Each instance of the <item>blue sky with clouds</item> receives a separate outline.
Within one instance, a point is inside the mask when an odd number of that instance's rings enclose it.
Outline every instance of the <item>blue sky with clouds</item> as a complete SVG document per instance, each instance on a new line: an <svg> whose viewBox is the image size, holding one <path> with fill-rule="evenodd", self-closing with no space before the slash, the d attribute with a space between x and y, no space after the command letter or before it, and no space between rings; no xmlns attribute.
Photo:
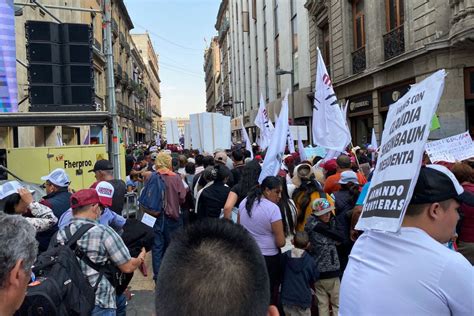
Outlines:
<svg viewBox="0 0 474 316"><path fill-rule="evenodd" d="M132 33L140 33L149 32L154 47L159 56L163 116L174 117L181 117L193 113L205 111L205 88L203 66L203 56L206 45L204 38L209 42L212 36L216 34L214 27L219 6L221 0L124 0L135 27Z"/></svg>

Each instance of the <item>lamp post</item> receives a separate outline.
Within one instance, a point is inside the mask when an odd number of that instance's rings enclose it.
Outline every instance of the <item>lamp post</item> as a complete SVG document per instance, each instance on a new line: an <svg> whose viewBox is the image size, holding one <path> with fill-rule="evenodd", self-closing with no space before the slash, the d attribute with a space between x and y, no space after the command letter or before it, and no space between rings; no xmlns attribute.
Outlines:
<svg viewBox="0 0 474 316"><path fill-rule="evenodd" d="M290 90L292 98L290 112L290 116L293 123L294 117L294 96L293 92L294 84L294 71L292 70L287 70L277 69L276 71L276 75L279 76L290 74L290 81L291 86Z"/></svg>

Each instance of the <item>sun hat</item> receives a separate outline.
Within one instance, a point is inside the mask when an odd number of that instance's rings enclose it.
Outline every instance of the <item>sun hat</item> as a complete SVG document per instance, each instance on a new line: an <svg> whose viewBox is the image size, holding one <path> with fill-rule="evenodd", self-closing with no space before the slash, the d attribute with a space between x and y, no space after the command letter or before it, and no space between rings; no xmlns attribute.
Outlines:
<svg viewBox="0 0 474 316"><path fill-rule="evenodd" d="M13 194L18 193L18 189L23 188L24 188L18 181L14 180L13 181L9 181L0 186L0 199L3 199ZM33 193L36 191L32 190L28 190L31 192L29 193Z"/></svg>
<svg viewBox="0 0 474 316"><path fill-rule="evenodd" d="M350 182L354 183L355 184L359 184L358 180L357 175L354 171L344 171L341 173L341 177L338 183L341 184L346 184Z"/></svg>
<svg viewBox="0 0 474 316"><path fill-rule="evenodd" d="M319 198L315 200L314 200L312 204L313 214L317 216L320 216L328 213L334 210L334 206L331 205L327 199L323 198Z"/></svg>

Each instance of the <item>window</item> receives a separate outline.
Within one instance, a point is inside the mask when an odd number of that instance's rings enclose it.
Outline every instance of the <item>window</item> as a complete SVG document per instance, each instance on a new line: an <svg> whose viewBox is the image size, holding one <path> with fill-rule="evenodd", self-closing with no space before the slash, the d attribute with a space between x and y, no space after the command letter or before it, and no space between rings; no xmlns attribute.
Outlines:
<svg viewBox="0 0 474 316"><path fill-rule="evenodd" d="M365 46L365 29L364 25L365 21L364 22L363 0L354 0L352 3L353 26L354 46L354 50L357 50Z"/></svg>
<svg viewBox="0 0 474 316"><path fill-rule="evenodd" d="M279 54L280 56L279 36L277 34L277 36L275 39L275 68L278 69L280 68L280 59ZM281 83L280 76L277 75L276 77L277 93L277 97L278 99L281 95Z"/></svg>
<svg viewBox="0 0 474 316"><path fill-rule="evenodd" d="M278 0L274 0L274 19L274 33L276 37L279 33L278 22Z"/></svg>
<svg viewBox="0 0 474 316"><path fill-rule="evenodd" d="M297 13L297 0L291 0L290 7L291 5L291 17L294 17Z"/></svg>
<svg viewBox="0 0 474 316"><path fill-rule="evenodd" d="M252 2L252 17L256 22L257 18L256 12L257 10L257 0L251 0Z"/></svg>
<svg viewBox="0 0 474 316"><path fill-rule="evenodd" d="M294 80L292 89L295 89L299 84L299 80L298 59L298 32L297 21L297 17L295 14L292 18L291 23L292 31L292 58L293 72L294 72L293 76Z"/></svg>
<svg viewBox="0 0 474 316"><path fill-rule="evenodd" d="M386 0L386 22L387 32L389 32L401 26L404 22L404 7L403 0Z"/></svg>
<svg viewBox="0 0 474 316"><path fill-rule="evenodd" d="M247 11L243 11L242 14L242 22L243 32L249 32L249 12Z"/></svg>
<svg viewBox="0 0 474 316"><path fill-rule="evenodd" d="M465 98L467 99L474 100L474 68L466 68L464 72L464 76Z"/></svg>

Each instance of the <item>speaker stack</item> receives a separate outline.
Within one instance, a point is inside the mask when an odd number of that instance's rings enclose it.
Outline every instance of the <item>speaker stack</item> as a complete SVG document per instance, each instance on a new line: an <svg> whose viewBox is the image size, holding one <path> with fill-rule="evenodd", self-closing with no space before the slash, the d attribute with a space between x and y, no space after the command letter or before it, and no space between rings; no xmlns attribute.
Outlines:
<svg viewBox="0 0 474 316"><path fill-rule="evenodd" d="M37 112L46 111L50 112L61 111L95 111L92 48L93 37L92 28L86 24L59 24L51 22L35 21L27 21L26 25L28 70L30 111Z"/></svg>

